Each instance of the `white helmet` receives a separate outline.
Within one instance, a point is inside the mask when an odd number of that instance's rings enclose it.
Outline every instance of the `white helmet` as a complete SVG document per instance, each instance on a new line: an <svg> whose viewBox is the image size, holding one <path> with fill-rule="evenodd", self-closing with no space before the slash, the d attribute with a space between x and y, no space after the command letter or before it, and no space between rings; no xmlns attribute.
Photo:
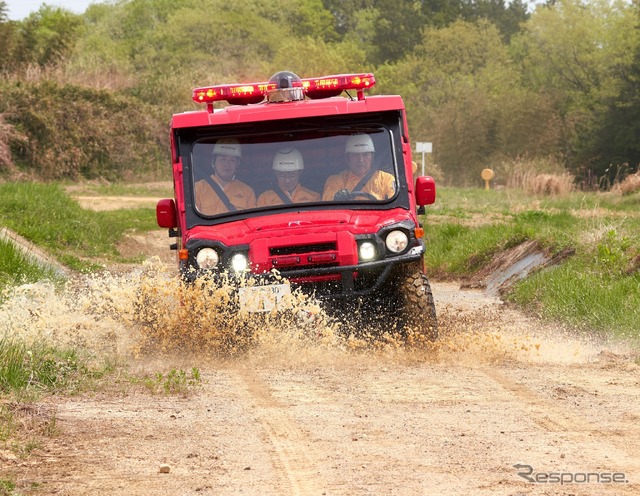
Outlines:
<svg viewBox="0 0 640 496"><path fill-rule="evenodd" d="M278 151L274 157L273 161L272 170L277 171L286 172L304 170L304 163L302 154L295 148L283 148Z"/></svg>
<svg viewBox="0 0 640 496"><path fill-rule="evenodd" d="M350 136L347 141L345 147L345 153L360 153L375 152L374 144L371 138L368 134L361 133L359 134L355 134Z"/></svg>
<svg viewBox="0 0 640 496"><path fill-rule="evenodd" d="M239 158L241 157L241 146L237 140L233 138L222 138L217 141L214 147L213 155L225 155L234 157Z"/></svg>

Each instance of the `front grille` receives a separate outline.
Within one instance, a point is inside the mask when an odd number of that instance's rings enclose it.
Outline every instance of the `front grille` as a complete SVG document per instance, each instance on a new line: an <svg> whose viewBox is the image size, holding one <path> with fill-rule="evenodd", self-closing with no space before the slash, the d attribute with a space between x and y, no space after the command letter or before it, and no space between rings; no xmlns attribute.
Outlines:
<svg viewBox="0 0 640 496"><path fill-rule="evenodd" d="M328 242L324 243L301 245L278 247L274 247L270 248L270 256L276 256L302 254L318 252L334 251L338 248L335 242Z"/></svg>

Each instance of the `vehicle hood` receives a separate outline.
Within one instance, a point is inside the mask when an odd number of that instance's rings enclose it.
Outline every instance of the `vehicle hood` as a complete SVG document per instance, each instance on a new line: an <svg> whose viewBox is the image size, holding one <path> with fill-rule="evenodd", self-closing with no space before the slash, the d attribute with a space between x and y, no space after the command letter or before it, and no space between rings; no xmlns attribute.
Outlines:
<svg viewBox="0 0 640 496"><path fill-rule="evenodd" d="M357 211L349 210L331 211L323 210L300 212L288 212L280 214L256 217L210 226L196 226L187 232L187 239L212 239L217 240L227 245L240 243L249 244L256 239L267 237L315 235L325 235L329 233L348 232L354 235L372 233L385 226L413 218L406 209L397 208L392 210L376 211Z"/></svg>

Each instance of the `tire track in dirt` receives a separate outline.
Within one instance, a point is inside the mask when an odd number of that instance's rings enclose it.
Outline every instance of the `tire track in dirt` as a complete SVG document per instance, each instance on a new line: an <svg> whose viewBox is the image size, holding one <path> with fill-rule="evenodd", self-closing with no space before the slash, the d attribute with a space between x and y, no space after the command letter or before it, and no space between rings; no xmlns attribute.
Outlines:
<svg viewBox="0 0 640 496"><path fill-rule="evenodd" d="M520 381L514 380L495 368L483 368L478 370L502 388L516 399L523 407L532 421L544 431L578 437L586 444L600 446L608 445L614 449L607 448L606 451L614 464L632 466L634 474L640 472L640 446L637 442L639 431L632 425L627 424L622 432L614 427L597 424L585 418L586 412L581 412L579 408L567 408L567 404L560 404L545 398Z"/></svg>
<svg viewBox="0 0 640 496"><path fill-rule="evenodd" d="M271 394L269 386L254 372L246 368L240 368L235 371L249 394L255 402L256 406L254 412L263 428L268 440L274 451L273 463L281 478L286 481L292 495L325 494L324 488L328 485L320 477L315 468L315 461L319 458L313 454L312 441L309 437L286 412L288 406L280 402Z"/></svg>

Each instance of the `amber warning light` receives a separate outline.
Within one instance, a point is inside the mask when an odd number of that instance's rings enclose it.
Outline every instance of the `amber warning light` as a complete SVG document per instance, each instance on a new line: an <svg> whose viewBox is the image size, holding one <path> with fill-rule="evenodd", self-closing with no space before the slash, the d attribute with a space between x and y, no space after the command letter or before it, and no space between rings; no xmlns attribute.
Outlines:
<svg viewBox="0 0 640 496"><path fill-rule="evenodd" d="M300 79L295 76L294 86L301 86L305 96L312 99L326 98L340 95L343 91L356 90L359 101L364 98L363 91L372 88L375 84L375 76L369 72L362 74L347 74ZM197 88L193 90L193 100L198 103L212 104L217 101L226 101L231 104L243 104L260 103L271 93L282 89L276 82L269 82L242 84L231 84Z"/></svg>

